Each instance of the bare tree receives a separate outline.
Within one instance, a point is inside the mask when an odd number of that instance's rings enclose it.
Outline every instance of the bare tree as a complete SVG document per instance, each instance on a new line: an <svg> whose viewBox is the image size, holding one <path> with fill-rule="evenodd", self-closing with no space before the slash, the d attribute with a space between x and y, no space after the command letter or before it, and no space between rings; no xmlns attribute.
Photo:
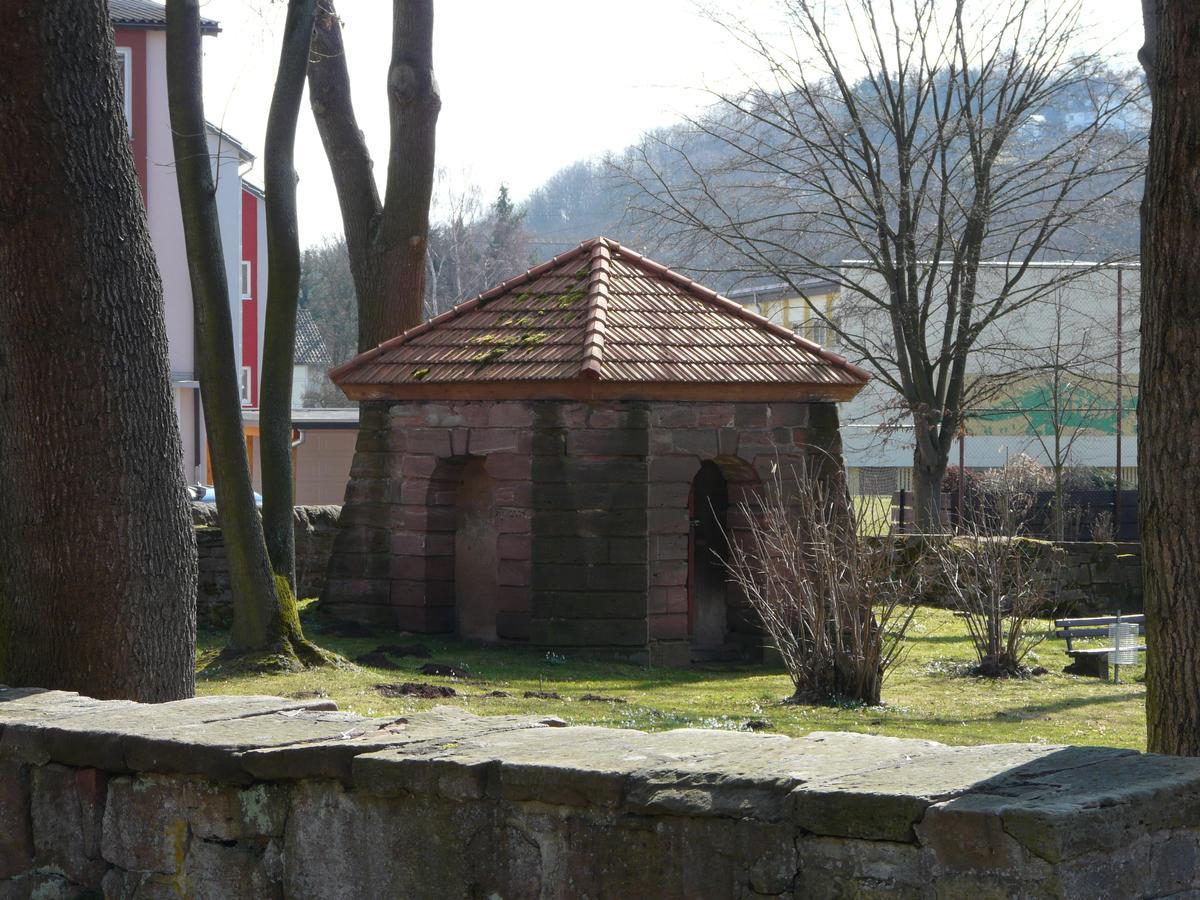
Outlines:
<svg viewBox="0 0 1200 900"><path fill-rule="evenodd" d="M241 414L230 306L203 108L199 0L167 0L167 88L177 180L194 305L198 366L205 420L213 463L214 479L234 598L234 620L226 653L250 665L291 666L326 662L326 655L303 638L295 599L286 578L274 578L262 526L253 496Z"/></svg>
<svg viewBox="0 0 1200 900"><path fill-rule="evenodd" d="M1200 352L1200 268L1200 201L1194 187L1200 179L1200 158L1194 150L1200 142L1200 5L1192 3L1143 2L1146 37L1140 56L1146 70L1153 103L1149 161L1142 212L1142 329L1140 378L1139 499L1144 572L1147 643L1147 745L1150 752L1200 756L1200 547L1200 441L1196 437L1200 416L1200 370L1195 363Z"/></svg>
<svg viewBox="0 0 1200 900"><path fill-rule="evenodd" d="M373 172L373 164L353 110L341 25L331 0L319 0L308 76L311 106L330 165L339 200L357 303L359 352L364 351L422 322L430 205L434 174L435 127L441 104L432 62L433 0L393 0L392 52L387 81L391 138L384 195L381 201ZM345 575L359 571L363 556L386 557L390 551L386 518L390 480L383 453L376 452L388 433L388 403L368 400L360 404L359 438L338 532L330 560L330 572ZM390 602L390 596L364 597L360 581L347 591L355 602ZM336 601L341 581L330 577L323 597ZM386 591L387 581L377 580L380 592Z"/></svg>
<svg viewBox="0 0 1200 900"><path fill-rule="evenodd" d="M751 90L719 96L710 115L690 122L690 131L652 138L629 172L644 190L640 210L658 220L662 231L722 257L746 275L771 275L806 300L805 282L817 277L840 286L844 301L834 316L812 302L809 311L837 334L840 345L901 400L915 427L914 478L918 522L927 527L939 523L938 494L954 438L973 386L970 356L992 325L1055 287L1030 273L1032 262L1078 252L1078 229L1108 214L1140 174L1144 133L1131 125L1142 91L1140 80L1112 74L1101 54L1078 52L1084 38L1077 0L921 0L902 6L880 0L782 0L790 33L777 42L734 20L723 23L768 73ZM1053 103L1072 105L1078 113L1050 122L1044 114ZM990 285L981 284L981 264L999 260Z"/></svg>
<svg viewBox="0 0 1200 900"><path fill-rule="evenodd" d="M301 290L302 304L312 315L335 366L347 361L357 353L357 311L354 285L344 238L326 240L304 250L301 259ZM342 406L348 401L340 393Z"/></svg>
<svg viewBox="0 0 1200 900"><path fill-rule="evenodd" d="M162 288L131 154L106 2L20 0L0 5L0 25L9 42L0 58L0 114L7 125L0 133L0 451L0 681L148 702L184 699L194 692L196 550L186 503L180 440L172 406Z"/></svg>
<svg viewBox="0 0 1200 900"><path fill-rule="evenodd" d="M445 218L430 227L429 268L432 277L427 290L426 314L434 315L520 272L530 264L528 237L523 224L523 214L512 202L506 187L502 185L494 202L485 208L479 203L479 186L468 183L464 188L454 182L443 171L438 175L443 181Z"/></svg>
<svg viewBox="0 0 1200 900"><path fill-rule="evenodd" d="M1026 316L1017 316L1015 325L1026 334L1005 347L994 346L988 351L1004 357L1002 383L997 385L1002 411L1020 416L1051 465L1054 495L1052 522L1055 539L1065 540L1068 468L1073 462L1078 441L1096 429L1097 420L1115 411L1114 379L1111 365L1115 356L1116 324L1108 318L1105 306L1094 297L1085 298L1086 310L1068 301L1062 288L1028 311L1044 321L1030 327ZM1029 333L1044 334L1045 341L1028 339Z"/></svg>

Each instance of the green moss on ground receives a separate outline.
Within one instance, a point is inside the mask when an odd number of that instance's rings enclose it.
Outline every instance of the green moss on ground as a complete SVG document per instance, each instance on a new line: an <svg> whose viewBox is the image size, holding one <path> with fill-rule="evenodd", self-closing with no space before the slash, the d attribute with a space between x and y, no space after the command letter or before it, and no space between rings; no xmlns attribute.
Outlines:
<svg viewBox="0 0 1200 900"><path fill-rule="evenodd" d="M687 669L654 668L580 657L568 650L553 654L523 646L484 646L438 637L381 631L369 638L338 638L319 633L313 601L300 601L299 612L310 638L324 650L352 659L385 644L422 643L433 652L432 660L394 656L398 671L355 666L262 673L212 671L197 685L200 694L328 695L343 709L365 715L401 715L436 705L455 704L479 714L555 714L572 723L656 730L681 727L743 728L751 720L766 721L769 730L797 736L815 730L848 731L930 739L952 744L1035 742L1095 745L1145 749L1143 668L1122 669L1122 685L1060 673L1067 661L1062 641L1047 640L1037 647L1028 664L1045 666L1051 673L1034 679L992 681L962 675L974 659L962 622L944 610L921 609L910 634L908 655L883 688L884 704L878 707L807 706L782 702L792 691L785 673L756 666L716 666ZM406 680L453 686L458 697L435 700L382 697L373 685ZM419 668L430 660L470 670L478 679L460 680L421 675ZM199 668L215 659L224 643L223 633L203 632L198 649ZM525 691L555 692L561 700L523 698ZM585 700L588 695L611 699Z"/></svg>

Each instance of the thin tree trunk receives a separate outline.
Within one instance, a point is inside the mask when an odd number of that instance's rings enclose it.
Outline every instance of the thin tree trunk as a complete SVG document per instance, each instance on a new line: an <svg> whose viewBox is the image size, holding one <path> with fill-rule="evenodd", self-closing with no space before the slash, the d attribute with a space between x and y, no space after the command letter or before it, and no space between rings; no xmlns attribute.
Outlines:
<svg viewBox="0 0 1200 900"><path fill-rule="evenodd" d="M198 0L167 0L167 66L168 96L175 161L194 305L198 363L206 427L214 468L214 481L234 599L234 619L227 651L233 656L267 656L273 664L307 663L322 662L322 654L302 639L294 595L285 579L274 579L262 527L254 501L242 423L229 298L203 110Z"/></svg>
<svg viewBox="0 0 1200 900"><path fill-rule="evenodd" d="M274 573L285 578L295 591L294 498L291 407L296 321L300 276L300 259L294 162L295 133L306 75L315 13L315 0L290 0L286 19L275 88L267 123L265 149L266 231L268 254L268 289L260 392L261 466L263 495L262 520L268 553Z"/></svg>
<svg viewBox="0 0 1200 900"><path fill-rule="evenodd" d="M434 178L435 127L441 104L432 64L433 0L393 0L393 45L387 81L391 135L385 196L381 204L364 138L354 115L340 23L331 0L319 0L309 77L311 104L337 189L358 303L359 352L367 350L421 322L424 302L429 208ZM386 608L391 603L389 579L374 576L389 556L390 475L384 462L390 403L375 401L361 403L359 434L338 531L331 554L323 603Z"/></svg>
<svg viewBox="0 0 1200 900"><path fill-rule="evenodd" d="M1200 756L1200 565L1200 400L1200 253L1200 197L1194 189L1200 178L1200 61L1200 4L1143 0L1146 40L1140 56L1147 73L1153 104L1149 158L1142 212L1142 328L1138 447L1139 489L1147 638L1147 744L1152 752Z"/></svg>
<svg viewBox="0 0 1200 900"><path fill-rule="evenodd" d="M189 697L194 693L196 550L183 481L181 445L172 403L162 289L132 159L106 2L21 0L0 5L0 27L8 40L0 61L0 223L0 485L0 682L74 690L97 697L160 701Z"/></svg>

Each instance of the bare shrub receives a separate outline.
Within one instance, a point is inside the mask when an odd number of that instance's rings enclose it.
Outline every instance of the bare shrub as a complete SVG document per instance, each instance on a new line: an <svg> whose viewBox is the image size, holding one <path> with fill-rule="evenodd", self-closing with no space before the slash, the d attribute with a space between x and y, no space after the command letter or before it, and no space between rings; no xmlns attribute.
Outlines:
<svg viewBox="0 0 1200 900"><path fill-rule="evenodd" d="M975 525L975 530L1003 535L1015 534L1023 529L1034 508L1037 492L1053 490L1054 482L1052 473L1027 454L1017 454L1002 467L987 470L979 476L978 481L983 500L981 512Z"/></svg>
<svg viewBox="0 0 1200 900"><path fill-rule="evenodd" d="M990 677L1021 677L1029 674L1024 662L1029 652L1046 637L1045 631L1036 627L1039 616L1051 605L1057 565L1053 546L1018 536L1013 532L1001 533L976 529L945 544L930 547L930 555L938 569L938 580L948 595L949 606L964 620L977 657L974 674Z"/></svg>
<svg viewBox="0 0 1200 900"><path fill-rule="evenodd" d="M746 522L746 538L731 542L729 573L760 617L765 630L779 652L794 686L793 702L859 702L878 705L883 680L902 656L902 640L917 608L912 599L920 593L913 565L898 565L896 543L890 539L860 540L858 515L839 477L823 478L806 468L784 474L777 469L771 482L739 507Z"/></svg>
<svg viewBox="0 0 1200 900"><path fill-rule="evenodd" d="M1111 542L1116 540L1116 528L1113 513L1107 510L1102 510L1094 515L1091 524L1091 540L1099 542Z"/></svg>

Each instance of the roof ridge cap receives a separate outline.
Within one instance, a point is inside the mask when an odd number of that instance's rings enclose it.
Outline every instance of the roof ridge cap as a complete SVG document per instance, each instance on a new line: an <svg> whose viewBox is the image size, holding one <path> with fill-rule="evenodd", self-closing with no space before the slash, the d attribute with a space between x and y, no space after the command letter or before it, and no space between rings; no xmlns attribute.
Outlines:
<svg viewBox="0 0 1200 900"><path fill-rule="evenodd" d="M610 269L611 254L609 243L602 237L592 242L587 303L588 310L583 348L583 357L580 372L581 377L597 379L602 375L606 326L611 274Z"/></svg>

